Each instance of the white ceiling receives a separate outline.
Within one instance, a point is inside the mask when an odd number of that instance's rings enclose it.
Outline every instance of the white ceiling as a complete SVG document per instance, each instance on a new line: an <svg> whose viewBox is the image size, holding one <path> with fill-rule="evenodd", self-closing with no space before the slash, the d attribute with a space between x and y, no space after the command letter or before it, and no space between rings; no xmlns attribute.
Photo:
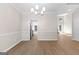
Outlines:
<svg viewBox="0 0 79 59"><path fill-rule="evenodd" d="M78 6L79 8L79 4L69 3L37 3L39 4L35 3L37 4L33 3L12 3L11 5L16 8L19 12L24 13L22 12L26 13L24 12L30 12L31 7L32 8L35 8L35 5L39 5L39 9L41 9L41 7L46 7L46 12L67 12L69 8L70 9L73 10L77 8ZM69 10L69 12L70 12L70 11Z"/></svg>
<svg viewBox="0 0 79 59"><path fill-rule="evenodd" d="M66 13L64 12L69 13L70 13L74 12L78 7L79 9L79 3L74 4L76 3L68 3L65 5L61 8L60 8L59 12L61 12Z"/></svg>
<svg viewBox="0 0 79 59"><path fill-rule="evenodd" d="M23 12L30 12L31 7L32 8L35 8L35 5L39 5L39 7L46 7L46 12L56 12L62 7L67 4L61 3L41 3L37 4L31 3L13 3L12 5L16 8L17 8L18 11Z"/></svg>

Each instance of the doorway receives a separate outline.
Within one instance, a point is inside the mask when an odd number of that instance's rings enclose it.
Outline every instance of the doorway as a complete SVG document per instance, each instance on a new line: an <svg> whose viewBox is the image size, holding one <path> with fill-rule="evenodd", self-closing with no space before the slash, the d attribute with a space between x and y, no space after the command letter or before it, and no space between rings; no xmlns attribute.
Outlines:
<svg viewBox="0 0 79 59"><path fill-rule="evenodd" d="M37 20L32 20L30 23L30 39L31 41L33 37L37 37L38 27Z"/></svg>
<svg viewBox="0 0 79 59"><path fill-rule="evenodd" d="M58 33L60 34L64 32L64 17L62 16L58 18Z"/></svg>
<svg viewBox="0 0 79 59"><path fill-rule="evenodd" d="M57 18L58 22L58 24L57 29L58 27L58 39L59 39L63 38L61 39L70 38L72 41L72 15L68 13L69 14L63 14L62 16L58 16L58 20ZM68 41L69 41L69 40L68 39Z"/></svg>

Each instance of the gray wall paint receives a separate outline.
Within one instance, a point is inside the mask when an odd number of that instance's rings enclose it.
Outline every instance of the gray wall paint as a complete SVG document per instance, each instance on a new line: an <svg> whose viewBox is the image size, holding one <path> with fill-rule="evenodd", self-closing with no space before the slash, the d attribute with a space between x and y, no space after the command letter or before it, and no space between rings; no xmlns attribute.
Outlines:
<svg viewBox="0 0 79 59"><path fill-rule="evenodd" d="M73 16L73 32L72 30L73 34L73 39L79 40L79 8L74 12L72 18Z"/></svg>

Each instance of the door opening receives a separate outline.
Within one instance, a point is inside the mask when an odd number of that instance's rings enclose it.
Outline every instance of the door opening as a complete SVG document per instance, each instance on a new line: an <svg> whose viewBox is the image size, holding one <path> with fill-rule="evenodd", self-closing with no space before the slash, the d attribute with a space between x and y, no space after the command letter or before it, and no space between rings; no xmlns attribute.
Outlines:
<svg viewBox="0 0 79 59"><path fill-rule="evenodd" d="M69 15L58 16L57 22L58 20L58 27L57 25L58 31L58 38L59 40L62 36L62 39L66 39L63 37L67 36L65 37L70 37L72 41L72 15L71 14L67 14Z"/></svg>
<svg viewBox="0 0 79 59"><path fill-rule="evenodd" d="M32 20L30 24L30 40L35 36L37 36L38 29L38 25L36 20Z"/></svg>

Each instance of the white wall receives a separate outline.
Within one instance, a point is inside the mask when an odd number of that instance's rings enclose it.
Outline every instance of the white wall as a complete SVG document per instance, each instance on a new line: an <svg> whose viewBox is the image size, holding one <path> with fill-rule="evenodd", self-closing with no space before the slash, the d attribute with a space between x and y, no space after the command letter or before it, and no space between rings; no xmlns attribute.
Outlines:
<svg viewBox="0 0 79 59"><path fill-rule="evenodd" d="M69 15L65 15L64 18L64 33L71 34L72 34L72 14L67 14Z"/></svg>
<svg viewBox="0 0 79 59"><path fill-rule="evenodd" d="M30 40L30 16L28 12L24 13L22 15L22 40L27 40L25 41Z"/></svg>
<svg viewBox="0 0 79 59"><path fill-rule="evenodd" d="M56 20L57 16L56 18L56 13L52 12L47 12L49 13L45 13L47 14L43 16L38 16L40 15L36 16L34 15L29 13L25 13L22 15L24 15L23 19L22 28L22 39L24 40L28 40L30 37L30 35L29 30L30 32L29 28L29 24L30 20L37 20L38 26L38 30L37 37L38 35L38 40L56 40L57 38L57 18Z"/></svg>
<svg viewBox="0 0 79 59"><path fill-rule="evenodd" d="M73 39L75 39L79 41L79 7L73 14L73 31L72 29L73 35Z"/></svg>
<svg viewBox="0 0 79 59"><path fill-rule="evenodd" d="M56 13L52 12L47 12L49 13L45 13L47 14L43 16L39 16L38 20L37 18L38 22L38 40L52 40L57 39L57 20Z"/></svg>
<svg viewBox="0 0 79 59"><path fill-rule="evenodd" d="M2 3L1 5L0 3L0 52L5 52L13 46L20 41L21 41L21 16L20 15L15 8L13 8L10 4L6 4Z"/></svg>

